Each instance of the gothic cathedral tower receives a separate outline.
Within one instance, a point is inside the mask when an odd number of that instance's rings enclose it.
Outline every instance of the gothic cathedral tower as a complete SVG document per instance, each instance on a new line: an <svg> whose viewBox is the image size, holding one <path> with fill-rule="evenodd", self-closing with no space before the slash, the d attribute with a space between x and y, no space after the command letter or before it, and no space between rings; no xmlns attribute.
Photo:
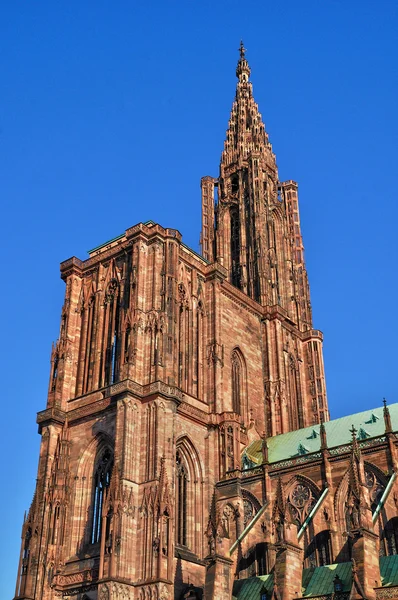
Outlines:
<svg viewBox="0 0 398 600"><path fill-rule="evenodd" d="M273 436L328 420L321 333L313 328L300 225L296 182L279 182L275 158L253 95L248 62L242 45L237 70L238 83L217 180L209 176L202 179L202 256L184 245L179 232L150 221L133 226L116 238L92 250L85 261L74 257L61 264L61 275L66 284L59 339L52 349L50 382L46 409L38 414L39 432L42 436L36 491L24 524L15 598L22 600L51 600L60 597L76 600L155 600L185 597L188 583L196 591L204 587L209 515L216 483L241 469L241 453L248 444L262 435Z"/></svg>

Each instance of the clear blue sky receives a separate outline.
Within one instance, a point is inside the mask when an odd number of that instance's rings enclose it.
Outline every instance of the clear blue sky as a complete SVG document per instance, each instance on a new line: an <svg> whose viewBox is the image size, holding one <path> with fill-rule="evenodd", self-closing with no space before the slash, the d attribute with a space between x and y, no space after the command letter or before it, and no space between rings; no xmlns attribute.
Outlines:
<svg viewBox="0 0 398 600"><path fill-rule="evenodd" d="M394 0L238 1L234 0L166 1L43 0L36 2L4 0L0 4L0 182L3 272L0 314L2 318L2 444L3 468L1 504L3 542L0 546L0 599L13 597L23 511L30 506L36 474L39 443L35 421L36 412L45 408L51 343L57 338L64 286L59 277L59 262L73 255L84 258L87 250L117 235L137 222L151 219L180 230L187 244L197 249L200 226L200 176L216 175L235 87L235 70L240 38L244 40L252 72L253 89L277 156L281 179L298 180L302 223L316 327L324 331L327 384L332 418L380 404L382 397L398 402L397 385L397 195L397 73L398 3Z"/></svg>

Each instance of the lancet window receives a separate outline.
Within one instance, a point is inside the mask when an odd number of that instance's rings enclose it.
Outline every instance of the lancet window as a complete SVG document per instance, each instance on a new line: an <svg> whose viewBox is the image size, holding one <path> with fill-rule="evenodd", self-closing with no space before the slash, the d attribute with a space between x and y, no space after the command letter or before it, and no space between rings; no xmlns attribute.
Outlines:
<svg viewBox="0 0 398 600"><path fill-rule="evenodd" d="M105 347L104 383L106 385L112 384L116 381L118 373L118 358L119 350L118 346L119 314L119 302L118 293L119 291L117 279L112 279L108 285L105 296L105 329L104 333L105 337L104 341Z"/></svg>
<svg viewBox="0 0 398 600"><path fill-rule="evenodd" d="M384 529L380 542L380 554L385 556L389 556L398 554L398 517L394 517L387 522Z"/></svg>
<svg viewBox="0 0 398 600"><path fill-rule="evenodd" d="M101 534L102 516L102 512L106 488L109 487L113 463L113 457L110 450L106 449L97 463L94 475L94 483L92 507L92 517L91 540L92 545L99 542Z"/></svg>
<svg viewBox="0 0 398 600"><path fill-rule="evenodd" d="M244 421L247 416L247 401L246 378L246 371L245 362L243 356L238 348L235 348L232 353L231 358L231 395L232 393L231 401L232 411L241 416Z"/></svg>
<svg viewBox="0 0 398 600"><path fill-rule="evenodd" d="M176 477L177 481L176 514L177 517L176 522L176 543L185 546L187 545L187 486L188 474L186 465L181 455L180 451L177 451L176 458Z"/></svg>
<svg viewBox="0 0 398 600"><path fill-rule="evenodd" d="M182 437L177 443L175 470L175 540L176 546L182 546L188 549L199 557L203 557L204 551L203 526L203 492L202 487L203 479L199 456L191 441L186 437Z"/></svg>
<svg viewBox="0 0 398 600"><path fill-rule="evenodd" d="M232 355L232 411L238 414L241 414L241 397L242 375L242 367L240 358L235 350Z"/></svg>
<svg viewBox="0 0 398 600"><path fill-rule="evenodd" d="M241 289L240 255L240 225L239 212L238 208L232 208L230 213L231 223L230 222L231 230L231 280L233 285Z"/></svg>

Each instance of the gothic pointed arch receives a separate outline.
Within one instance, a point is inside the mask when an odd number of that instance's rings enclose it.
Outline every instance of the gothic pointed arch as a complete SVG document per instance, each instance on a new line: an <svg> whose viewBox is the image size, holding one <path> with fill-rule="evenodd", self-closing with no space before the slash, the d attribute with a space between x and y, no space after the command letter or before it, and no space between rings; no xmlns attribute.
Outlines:
<svg viewBox="0 0 398 600"><path fill-rule="evenodd" d="M80 456L75 483L74 506L72 512L72 527L73 535L72 540L82 553L88 546L96 542L101 531L100 516L104 500L104 493L110 482L114 457L114 444L112 439L106 432L99 432L90 442ZM79 514L83 515L85 519L79 519Z"/></svg>
<svg viewBox="0 0 398 600"><path fill-rule="evenodd" d="M194 445L188 436L183 436L177 440L176 449L175 472L176 481L175 490L175 540L177 545L187 548L199 556L203 555L203 542L202 538L203 526L203 466L198 453Z"/></svg>
<svg viewBox="0 0 398 600"><path fill-rule="evenodd" d="M294 522L300 527L308 516L314 506L321 495L321 491L317 485L309 478L303 475L298 474L290 479L286 486L286 491L287 505L293 522Z"/></svg>
<svg viewBox="0 0 398 600"><path fill-rule="evenodd" d="M184 263L180 261L179 265L178 288L180 295L183 290L184 295L183 297L186 308L192 308L191 304L192 300L190 290L190 282L188 276L187 270Z"/></svg>
<svg viewBox="0 0 398 600"><path fill-rule="evenodd" d="M246 489L242 489L243 511L243 518L244 526L246 527L261 508L261 504L255 495Z"/></svg>
<svg viewBox="0 0 398 600"><path fill-rule="evenodd" d="M97 455L93 472L93 486L91 512L91 525L90 540L92 544L98 543L100 541L102 525L102 519L106 490L110 486L113 463L113 451L107 446L101 453Z"/></svg>
<svg viewBox="0 0 398 600"><path fill-rule="evenodd" d="M243 421L247 421L248 414L247 397L247 372L245 359L239 347L235 347L231 354L231 404L233 412L241 416Z"/></svg>
<svg viewBox="0 0 398 600"><path fill-rule="evenodd" d="M379 550L380 556L389 556L398 554L398 520L389 508L387 503L385 503L378 514L374 526L375 533L379 535ZM364 461L365 484L368 490L371 512L374 513L385 490L388 483L388 479L379 467L367 461Z"/></svg>
<svg viewBox="0 0 398 600"><path fill-rule="evenodd" d="M112 281L113 282L119 285L120 278L120 274L118 269L114 258L112 258L109 263L106 271L104 283L104 289L106 289Z"/></svg>
<svg viewBox="0 0 398 600"><path fill-rule="evenodd" d="M362 492L359 477L358 466L351 455L351 461L336 491L334 502L335 518L339 529L342 534L349 532L352 528L356 528L360 526L360 504Z"/></svg>

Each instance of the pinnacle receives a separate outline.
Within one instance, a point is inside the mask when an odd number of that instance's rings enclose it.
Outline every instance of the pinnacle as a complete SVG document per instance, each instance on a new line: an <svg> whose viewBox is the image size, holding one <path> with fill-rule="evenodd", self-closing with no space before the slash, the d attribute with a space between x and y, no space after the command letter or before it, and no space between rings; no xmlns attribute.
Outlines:
<svg viewBox="0 0 398 600"><path fill-rule="evenodd" d="M240 82L247 82L250 76L251 71L247 60L245 57L246 50L244 47L242 40L239 48L240 56L237 67L236 74Z"/></svg>
<svg viewBox="0 0 398 600"><path fill-rule="evenodd" d="M239 159L247 160L252 153L263 155L267 162L276 169L275 161L262 118L257 105L253 97L252 84L249 80L251 71L246 56L246 50L242 41L239 48L240 57L237 64L236 73L238 79L235 98L232 107L222 157L222 164L226 166L239 161Z"/></svg>

